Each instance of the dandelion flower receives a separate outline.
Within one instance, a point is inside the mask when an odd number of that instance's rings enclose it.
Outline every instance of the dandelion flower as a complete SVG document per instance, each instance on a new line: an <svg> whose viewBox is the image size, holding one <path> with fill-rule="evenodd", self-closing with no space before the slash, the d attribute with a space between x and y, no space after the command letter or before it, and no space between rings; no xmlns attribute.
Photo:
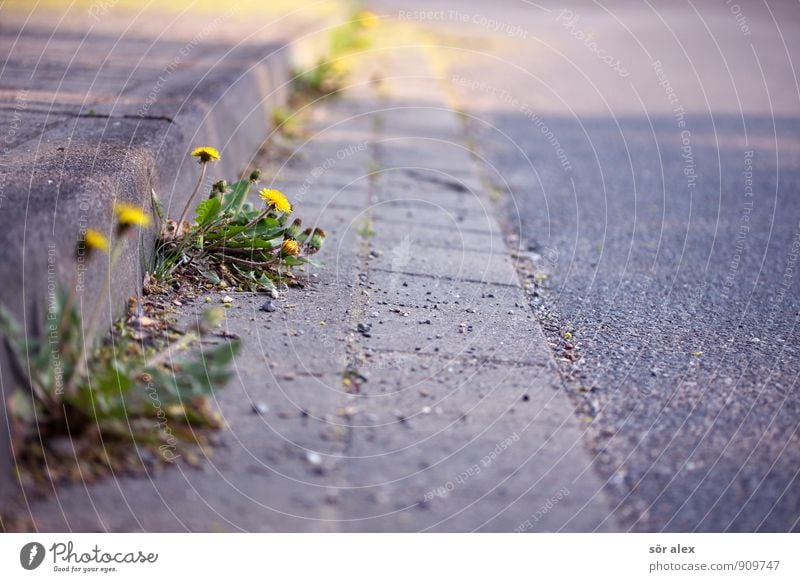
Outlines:
<svg viewBox="0 0 800 582"><path fill-rule="evenodd" d="M348 64L345 59L339 58L331 63L331 68L333 72L339 75L344 75L348 73L350 68Z"/></svg>
<svg viewBox="0 0 800 582"><path fill-rule="evenodd" d="M136 206L123 203L118 203L114 205L114 211L116 215L120 226L134 226L145 227L150 225L151 220L149 215L143 210Z"/></svg>
<svg viewBox="0 0 800 582"><path fill-rule="evenodd" d="M359 12L357 16L357 21L360 26L365 29L372 29L377 27L380 23L380 17L374 12L368 10L364 10Z"/></svg>
<svg viewBox="0 0 800 582"><path fill-rule="evenodd" d="M215 161L220 159L220 155L218 151L214 148L209 146L204 146L194 149L191 153L191 155L200 159L200 163L207 163L211 161Z"/></svg>
<svg viewBox="0 0 800 582"><path fill-rule="evenodd" d="M292 206L284 194L278 190L272 189L262 189L259 193L261 198L267 203L267 205L281 212L292 212Z"/></svg>
<svg viewBox="0 0 800 582"><path fill-rule="evenodd" d="M108 240L103 234L96 230L92 229L86 229L78 242L75 250L77 258L84 257L89 257L96 250L108 253L111 247Z"/></svg>
<svg viewBox="0 0 800 582"><path fill-rule="evenodd" d="M83 239L83 243L86 248L99 250L104 252L108 252L110 247L109 242L105 235L94 229L87 229L84 234Z"/></svg>
<svg viewBox="0 0 800 582"><path fill-rule="evenodd" d="M298 242L294 240L290 239L285 239L281 245L280 253L281 257L294 256L299 255L301 250Z"/></svg>

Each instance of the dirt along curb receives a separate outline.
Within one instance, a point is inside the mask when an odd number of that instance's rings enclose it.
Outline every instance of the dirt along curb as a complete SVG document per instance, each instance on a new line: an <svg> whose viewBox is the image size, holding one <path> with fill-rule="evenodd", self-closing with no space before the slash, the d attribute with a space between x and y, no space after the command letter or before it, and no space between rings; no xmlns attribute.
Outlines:
<svg viewBox="0 0 800 582"><path fill-rule="evenodd" d="M144 477L121 477L88 485L73 483L60 488L56 498L37 502L30 509L38 528L57 531L584 531L612 529L613 519L581 442L582 431L559 385L545 338L530 311L492 207L468 147L458 114L450 107L423 51L407 45L363 62L339 97L316 105L306 128L307 138L292 148L288 158L265 172L290 197L305 226L323 226L329 233L321 258L327 266L306 271L311 284L271 298L247 293L209 292L186 305L182 325L197 325L205 306L227 304L225 333L242 339L235 378L214 396L226 426L201 462L153 469Z"/></svg>
<svg viewBox="0 0 800 582"><path fill-rule="evenodd" d="M211 41L201 33L187 42L96 34L80 34L32 27L18 28L5 24L0 29L0 45L8 56L0 71L0 260L4 284L0 288L0 300L32 332L44 334L44 307L55 292L57 281L68 282L77 266L84 268L81 284L80 305L88 310L97 300L105 301L105 321L120 313L127 297L139 293L152 240L130 241L119 262L108 298L95 298L104 270L104 265L78 265L75 250L81 232L89 226L107 233L113 228L112 207L114 201L128 202L149 209L151 188L157 192L171 215L179 212L197 179L197 163L187 155L197 145L213 145L222 151L222 160L210 170L206 181L240 175L272 129L272 110L286 101L289 72L288 50L276 43L233 45ZM17 381L5 358L0 363L3 408L0 415L0 509L6 509L19 500L17 483L10 476L12 469L5 404Z"/></svg>

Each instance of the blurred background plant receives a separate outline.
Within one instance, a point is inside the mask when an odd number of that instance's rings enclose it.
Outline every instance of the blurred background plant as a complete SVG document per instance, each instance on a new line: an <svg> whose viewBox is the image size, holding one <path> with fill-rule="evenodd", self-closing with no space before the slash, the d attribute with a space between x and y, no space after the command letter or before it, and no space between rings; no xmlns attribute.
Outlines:
<svg viewBox="0 0 800 582"><path fill-rule="evenodd" d="M371 47L373 43L373 32L380 24L380 18L373 12L366 10L355 10L348 19L332 28L328 35L328 45L310 66L296 65L294 69L294 81L295 99L309 100L339 92L353 64L353 57Z"/></svg>
<svg viewBox="0 0 800 582"><path fill-rule="evenodd" d="M79 242L77 252L88 260L106 254L108 259L105 280L87 320L83 319L76 300L76 277L49 303L45 337L30 336L4 306L0 304L0 325L20 386L8 400L15 456L23 462L40 460L49 439L65 436L77 442L88 434L94 446L119 441L157 448L174 435L191 438L192 428L220 426L220 416L210 407L208 398L230 375L229 366L238 348L238 342L224 342L203 351L192 350L202 334L220 323L219 313L207 312L201 332L168 335L163 325L142 313L137 301L132 299L127 320L120 320L102 340L96 341L102 308L125 239L150 223L150 216L138 207L118 203L115 207L116 222L112 242L96 230L88 229ZM165 436L165 419L187 428L186 433L176 430ZM141 333L143 328L151 328L151 333Z"/></svg>

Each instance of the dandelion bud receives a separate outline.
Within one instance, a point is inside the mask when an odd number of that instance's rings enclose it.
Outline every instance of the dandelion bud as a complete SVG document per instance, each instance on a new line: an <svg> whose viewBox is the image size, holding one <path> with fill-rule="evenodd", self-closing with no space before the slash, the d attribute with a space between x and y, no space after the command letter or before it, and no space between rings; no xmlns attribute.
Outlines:
<svg viewBox="0 0 800 582"><path fill-rule="evenodd" d="M212 185L212 190L209 198L218 198L226 192L228 185L225 180L221 180L216 182Z"/></svg>
<svg viewBox="0 0 800 582"><path fill-rule="evenodd" d="M284 240L280 248L280 257L283 258L290 256L296 256L300 254L301 249L299 244L294 240L288 239Z"/></svg>
<svg viewBox="0 0 800 582"><path fill-rule="evenodd" d="M315 228L312 232L311 236L307 243L310 248L312 253L318 252L322 247L326 238L326 234L324 230L320 228Z"/></svg>
<svg viewBox="0 0 800 582"><path fill-rule="evenodd" d="M302 234L300 234L297 238L298 241L303 243L307 241L312 234L313 230L313 229L309 227L304 230Z"/></svg>
<svg viewBox="0 0 800 582"><path fill-rule="evenodd" d="M301 233L302 226L302 222L300 218L295 218L291 225L284 230L284 239L291 239L295 240Z"/></svg>

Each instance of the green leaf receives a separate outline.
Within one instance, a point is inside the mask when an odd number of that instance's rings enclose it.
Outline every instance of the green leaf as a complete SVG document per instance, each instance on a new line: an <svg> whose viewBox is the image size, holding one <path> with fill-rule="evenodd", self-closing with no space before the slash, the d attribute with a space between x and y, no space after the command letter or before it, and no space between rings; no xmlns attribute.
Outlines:
<svg viewBox="0 0 800 582"><path fill-rule="evenodd" d="M151 198L154 210L156 214L159 219L159 223L164 222L164 213L163 206L159 198L154 189L151 188Z"/></svg>
<svg viewBox="0 0 800 582"><path fill-rule="evenodd" d="M262 272L258 280L262 288L267 290L276 289L276 287L272 280L264 273Z"/></svg>
<svg viewBox="0 0 800 582"><path fill-rule="evenodd" d="M217 217L220 212L222 205L218 198L211 198L205 200L198 205L196 211L196 220L199 226L205 226Z"/></svg>
<svg viewBox="0 0 800 582"><path fill-rule="evenodd" d="M231 191L225 195L222 204L222 212L230 212L234 214L238 214L250 190L252 184L253 183L246 179L245 180L241 180L233 184Z"/></svg>
<svg viewBox="0 0 800 582"><path fill-rule="evenodd" d="M292 266L297 266L305 264L309 262L308 260L302 257L290 256L285 256L282 260L285 265Z"/></svg>
<svg viewBox="0 0 800 582"><path fill-rule="evenodd" d="M182 400L204 395L212 395L215 389L222 386L233 375L229 364L238 351L240 346L239 341L233 340L203 351L189 360L179 363L180 371L170 375L157 371L153 371L160 376L159 380Z"/></svg>
<svg viewBox="0 0 800 582"><path fill-rule="evenodd" d="M248 239L242 238L235 238L237 239L227 240L225 246L230 248L249 249L261 249L270 250L278 246L271 243L270 241L259 238Z"/></svg>
<svg viewBox="0 0 800 582"><path fill-rule="evenodd" d="M215 285L220 283L221 280L217 273L213 271L201 271L202 275Z"/></svg>
<svg viewBox="0 0 800 582"><path fill-rule="evenodd" d="M254 236L264 239L270 240L283 235L285 228L281 225L277 224L277 219L268 218L263 220L246 232L247 235Z"/></svg>

